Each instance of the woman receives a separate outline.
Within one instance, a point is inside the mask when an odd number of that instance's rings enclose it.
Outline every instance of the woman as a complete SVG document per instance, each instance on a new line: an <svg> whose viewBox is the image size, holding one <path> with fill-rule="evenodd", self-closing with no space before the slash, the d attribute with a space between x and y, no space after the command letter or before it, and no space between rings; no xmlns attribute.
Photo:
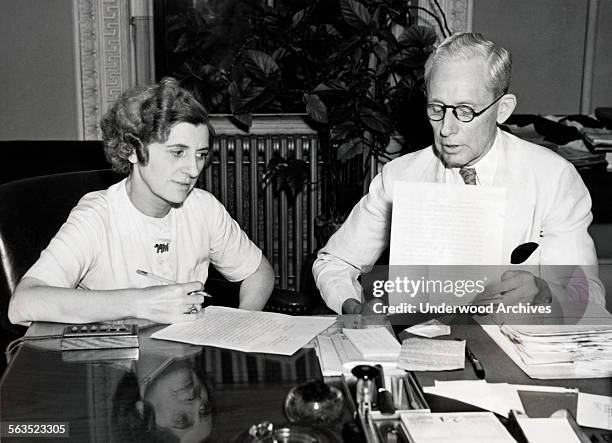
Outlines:
<svg viewBox="0 0 612 443"><path fill-rule="evenodd" d="M104 117L101 123L105 153L113 168L128 177L105 190L87 194L82 198L39 259L28 271L17 286L9 305L9 318L13 323L24 324L34 321L85 323L134 317L161 323L192 321L202 317L203 286L211 262L228 280L241 282L239 308L255 310L263 308L272 290L274 279L272 267L224 208L209 192L194 188L197 178L205 166L210 149L212 130L205 111L189 92L179 86L175 79L167 78L152 86L125 92ZM158 284L150 275L161 277L172 284Z"/></svg>

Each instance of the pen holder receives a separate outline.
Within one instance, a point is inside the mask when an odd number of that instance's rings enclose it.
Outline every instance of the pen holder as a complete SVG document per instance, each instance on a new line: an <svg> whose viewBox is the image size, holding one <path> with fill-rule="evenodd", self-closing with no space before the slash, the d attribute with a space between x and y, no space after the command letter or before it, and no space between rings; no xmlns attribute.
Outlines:
<svg viewBox="0 0 612 443"><path fill-rule="evenodd" d="M403 375L393 375L385 377L387 389L391 392L396 411L392 414L384 414L378 408L374 382L370 383L353 377L344 378L346 385L346 391L350 393L354 403L353 407L356 413L356 418L363 432L365 439L368 443L378 443L390 441L410 441L400 419L400 414L412 411L426 411L430 409L416 378L411 372L407 372ZM363 400L365 396L363 386L367 386L366 392L373 394L369 399L367 408L363 408Z"/></svg>

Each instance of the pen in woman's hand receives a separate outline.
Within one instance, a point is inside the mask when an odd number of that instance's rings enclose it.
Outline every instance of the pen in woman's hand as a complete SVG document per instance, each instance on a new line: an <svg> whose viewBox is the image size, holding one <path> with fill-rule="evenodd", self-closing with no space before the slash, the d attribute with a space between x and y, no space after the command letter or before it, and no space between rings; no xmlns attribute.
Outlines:
<svg viewBox="0 0 612 443"><path fill-rule="evenodd" d="M143 270L137 269L136 272L138 274L147 277L151 279L165 284L172 285L176 284L178 283L174 281L157 275ZM196 294L200 294L204 296L205 297L212 297L211 295L203 291L197 291L193 293Z"/></svg>

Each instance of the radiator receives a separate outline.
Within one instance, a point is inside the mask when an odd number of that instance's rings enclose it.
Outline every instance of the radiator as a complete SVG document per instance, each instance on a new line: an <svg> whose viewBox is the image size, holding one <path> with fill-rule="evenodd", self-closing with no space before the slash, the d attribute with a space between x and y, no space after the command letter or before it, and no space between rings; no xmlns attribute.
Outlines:
<svg viewBox="0 0 612 443"><path fill-rule="evenodd" d="M315 251L314 218L320 211L318 164L318 137L316 131L309 127L300 115L268 115L254 117L253 124L248 133L237 128L227 116L212 116L211 121L216 133L213 142L210 164L200 177L198 185L212 193L223 203L232 216L249 236L262 250L275 269L277 288L300 290L300 273L305 255ZM276 151L285 158L292 152L296 158L306 160L310 167L310 185L298 194L294 202L290 202L284 194L274 195L272 186L262 187L264 169Z"/></svg>

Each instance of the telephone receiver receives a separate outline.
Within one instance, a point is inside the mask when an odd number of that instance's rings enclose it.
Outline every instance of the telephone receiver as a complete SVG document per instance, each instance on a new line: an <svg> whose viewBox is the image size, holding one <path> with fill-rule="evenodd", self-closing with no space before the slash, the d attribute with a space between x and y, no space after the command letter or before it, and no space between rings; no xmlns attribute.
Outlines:
<svg viewBox="0 0 612 443"><path fill-rule="evenodd" d="M512 250L510 264L520 264L525 262L539 246L539 244L532 242L528 242L517 246L513 251Z"/></svg>

